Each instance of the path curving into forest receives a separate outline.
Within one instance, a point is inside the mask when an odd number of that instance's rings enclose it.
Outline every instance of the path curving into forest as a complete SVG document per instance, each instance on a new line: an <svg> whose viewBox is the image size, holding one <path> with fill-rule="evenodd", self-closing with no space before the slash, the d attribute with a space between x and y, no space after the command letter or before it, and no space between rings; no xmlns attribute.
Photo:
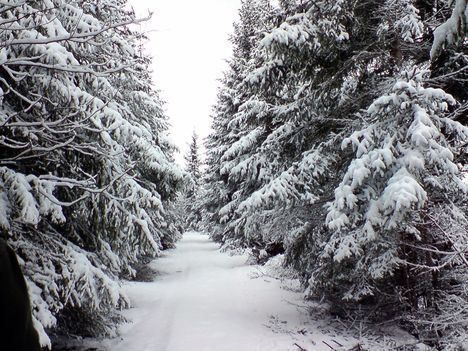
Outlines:
<svg viewBox="0 0 468 351"><path fill-rule="evenodd" d="M307 318L298 309L296 303L301 303L301 294L282 289L278 280L262 275L258 276L258 267L246 265L246 255L232 256L220 252L218 245L209 240L208 236L197 233L186 233L176 249L168 251L165 255L151 263L159 273L154 282L146 283L129 283L127 290L135 308L125 311L125 316L134 322L121 328L121 338L108 341L106 346L113 351L269 351L299 350L295 344L298 340L291 333L279 330L295 324L301 325L300 316Z"/></svg>

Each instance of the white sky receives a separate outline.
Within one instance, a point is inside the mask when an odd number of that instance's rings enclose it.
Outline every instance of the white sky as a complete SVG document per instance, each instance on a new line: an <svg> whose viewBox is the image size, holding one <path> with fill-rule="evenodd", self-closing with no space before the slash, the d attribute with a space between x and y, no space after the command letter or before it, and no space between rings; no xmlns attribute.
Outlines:
<svg viewBox="0 0 468 351"><path fill-rule="evenodd" d="M225 60L231 56L231 46L228 38L233 30L232 23L237 20L237 11L240 6L240 0L129 0L129 4L133 6L138 16L146 16L148 8L153 14L152 19L141 25L141 29L146 32L149 39L146 49L153 57L153 74L155 87L160 91L161 96L166 102L165 108L171 124L171 138L181 151L176 157L177 161L182 164L183 156L187 151L193 129L199 134L200 140L208 135L211 123L210 118L211 110L216 100L218 82L227 66Z"/></svg>

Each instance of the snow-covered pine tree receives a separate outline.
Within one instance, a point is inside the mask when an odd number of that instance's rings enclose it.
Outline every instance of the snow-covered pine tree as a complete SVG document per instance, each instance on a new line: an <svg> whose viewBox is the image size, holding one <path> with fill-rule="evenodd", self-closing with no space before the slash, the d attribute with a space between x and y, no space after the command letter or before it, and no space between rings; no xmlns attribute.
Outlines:
<svg viewBox="0 0 468 351"><path fill-rule="evenodd" d="M194 131L192 134L191 141L189 145L189 149L185 157L185 168L187 173L189 173L192 178L193 182L196 186L200 186L202 175L202 169L201 171L202 163L201 156L199 146L198 134Z"/></svg>
<svg viewBox="0 0 468 351"><path fill-rule="evenodd" d="M209 200L211 215L208 219L216 226L215 239L237 246L267 247L269 243L282 243L286 250L286 263L296 268L312 295L324 297L348 315L355 310L349 307L358 303L370 303L374 311L396 315L410 320L404 310L424 312L426 321L431 325L438 305L444 306L444 317L464 315L454 302L466 300L463 258L466 252L466 207L458 201L466 197L457 174L458 164L466 164L466 131L458 122L466 119L466 44L465 34L466 1L447 2L399 0L379 1L279 1L279 7L270 7L267 23L250 51L248 64L234 56L230 66L243 68L221 90L213 121L215 132L208 144L209 163L214 167L209 184L217 186L217 199ZM353 241L353 234L366 224L366 209L384 193L387 187L408 195L406 211L402 200L398 207L407 228L423 231L421 242L409 242L398 227L374 227L375 238L387 238L381 241ZM434 29L440 24L444 29L445 40L434 40L434 46L445 45L445 50L433 49L433 60L429 61ZM413 286L397 280L404 276L402 266L422 273ZM409 170L410 178L406 177L401 162L407 155L416 163L419 156L421 168ZM443 332L450 344L457 338L461 317ZM432 286L429 277L432 269L443 269L443 284ZM441 243L434 255L441 254L439 263L422 263L424 257L430 257L433 243ZM359 148L341 148L343 139L350 140ZM404 191L410 183L423 191L412 194ZM389 145L393 157L385 158L384 145ZM436 213L444 213L442 224L433 219ZM380 216L391 217L393 212L386 207ZM425 325L414 323L422 331L431 330ZM390 302L385 310L377 308L380 303ZM442 319L438 319L437 333L443 329ZM410 297L422 294L416 304ZM350 204L343 200L344 194L349 195ZM344 258L339 253L353 252L357 251ZM436 30L436 37L441 38L442 30ZM395 258L393 276L391 264ZM345 220L338 229L340 218ZM369 165L365 167L361 155Z"/></svg>
<svg viewBox="0 0 468 351"><path fill-rule="evenodd" d="M354 132L341 144L344 149L351 145L356 154L349 166L341 183L335 190L335 197L328 208L327 225L334 233L325 246L320 263L313 276L311 286L322 291L329 289L335 294L341 290L340 298L349 301L369 301L386 304L389 309L416 311L435 308L439 301L445 301L447 290L452 291L455 285L448 283L447 275L451 276L453 284L465 284L467 276L466 269L466 202L467 186L461 179L460 170L455 161L468 141L468 128L447 117L448 108L457 104L454 98L442 90L426 87L424 83L425 73L415 69L400 78L389 93L378 98L368 109L364 118L367 122L364 129ZM468 296L460 288L457 298L466 302ZM455 278L452 271L461 269L464 273ZM440 333L434 321L432 325ZM467 317L462 308L459 312ZM442 212L445 218L439 221Z"/></svg>
<svg viewBox="0 0 468 351"><path fill-rule="evenodd" d="M31 2L7 1L0 4L1 27L0 34L0 227L9 234L9 241L20 257L32 297L33 313L42 344L51 346L45 330L60 330L83 335L111 332L114 325L108 321L115 308L127 305L128 301L119 286L118 276L135 274L132 266L141 256L158 254L166 242L170 244L175 233L174 228L166 222L170 215L165 210L165 203L173 197L183 176L171 161L172 147L165 136L167 125L158 96L152 88L147 71L149 60L136 54L136 45L138 34L128 27L136 21L133 13L125 9L125 2L109 0L102 2L46 0Z"/></svg>
<svg viewBox="0 0 468 351"><path fill-rule="evenodd" d="M202 161L199 146L198 136L194 130L187 154L185 156L185 170L189 177L188 177L185 191L179 196L183 197L180 200L183 213L181 214L184 222L184 229L190 231L194 230L198 231L201 229L202 213L202 196L201 198L203 176L202 178Z"/></svg>
<svg viewBox="0 0 468 351"><path fill-rule="evenodd" d="M426 10L413 4L412 17L400 16L401 22L393 28L413 28L411 37L398 30L404 69L396 75L394 85L375 100L362 116L362 129L355 126L342 145L344 151L353 146L354 154L328 208L327 223L333 234L326 242L323 253L316 264L309 286L339 303L346 310L346 300L352 305L357 301L369 303L376 312L373 317L381 318L386 313L399 315L422 339L435 344L440 348L449 348L466 341L463 330L467 315L464 307L467 302L466 283L468 275L466 258L467 238L467 211L466 202L467 186L463 182L460 169L467 161L468 129L462 123L467 107L466 94L455 87L462 85L466 60L463 53L464 48L454 41L447 49L446 61L432 55L432 62L428 62L431 38L424 34L433 30L433 18L441 13L436 6ZM460 14L460 2L455 2L452 14L446 23L442 17L439 28L443 28ZM434 47L440 44L436 28L432 52L438 52ZM447 88L453 95L433 86ZM457 26L463 32L466 36L466 26ZM467 10L465 1L462 12Z"/></svg>
<svg viewBox="0 0 468 351"><path fill-rule="evenodd" d="M289 233L293 231L303 232L303 228L310 227L308 219L318 220L317 211L324 218L322 207L323 201L331 195L333 182L322 183L328 175L337 173L330 167L338 158L330 153L331 148L336 153L339 138L332 134L350 126L354 120L353 113L372 101L380 84L391 74L392 57L387 58L388 49L383 41L378 41L376 33L368 30L377 16L370 17L365 7L356 8L351 2L322 1L297 3L290 1L281 3L281 7L272 9L269 17L275 24L262 38L253 52L254 69L249 72L242 83L248 98L241 106L228 126L232 131L235 127L240 131L222 157L223 171L234 186L232 200L223 207L221 213L228 224L224 231L238 242L250 245L277 244L286 240L297 249L300 245ZM362 46L369 49L374 44L375 54L362 56L357 49ZM367 72L369 63L379 72L379 79ZM316 201L316 206L310 207Z"/></svg>
<svg viewBox="0 0 468 351"><path fill-rule="evenodd" d="M243 82L252 65L252 52L261 36L261 32L266 28L270 7L268 0L246 0L241 3L238 23L234 24L234 33L230 39L233 46L233 55L229 62L229 68L224 75L217 102L213 108L212 121L213 133L206 139L207 157L206 161L207 167L203 205L204 209L204 226L208 229L211 236L214 240L224 242L231 238L225 234L225 228L226 218L221 218L219 211L233 198L237 186L233 179L229 179L227 175L221 172L221 158L226 150L245 132L240 128L234 128L230 122L242 103L248 98L249 94L245 89Z"/></svg>
<svg viewBox="0 0 468 351"><path fill-rule="evenodd" d="M324 93L313 88L327 77L326 69L320 70L320 64L328 56L330 66L336 66L338 59L338 52L346 48L347 34L343 25L347 18L346 9L333 2L302 2L293 6L293 2L285 2L284 6L274 10L276 25L265 34L254 51L255 68L243 80L251 97L239 108L230 126L244 129L243 135L224 153L222 171L228 174L230 179L237 180L240 184L233 199L220 212L231 218L228 227L235 236L241 236L248 246L277 247L284 244L285 235L298 225L302 226L305 208L317 199L318 188L314 187L318 178L323 175L331 159L310 147L320 144L324 139L317 138L317 130L332 127L332 123L339 123L337 119L326 120Z"/></svg>

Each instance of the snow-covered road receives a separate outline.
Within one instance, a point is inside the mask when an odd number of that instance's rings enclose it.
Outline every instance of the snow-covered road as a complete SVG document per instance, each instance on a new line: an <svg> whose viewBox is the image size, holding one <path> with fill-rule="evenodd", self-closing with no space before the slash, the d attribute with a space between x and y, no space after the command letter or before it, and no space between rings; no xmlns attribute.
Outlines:
<svg viewBox="0 0 468 351"><path fill-rule="evenodd" d="M127 288L134 307L125 312L125 316L134 322L121 328L121 338L107 341L105 346L110 350L117 351L252 351L260 350L271 351L301 350L293 344L302 342L289 332L285 332L288 326L294 329L294 325L300 326L306 318L304 311L298 310L297 304L302 303L300 294L282 289L279 281L262 275L258 276L258 268L246 264L246 256L233 256L219 252L218 245L210 241L207 236L196 233L186 233L176 249L168 251L165 256L154 261L152 265L159 273L154 282L148 283L129 283ZM314 350L331 350L324 345L318 345Z"/></svg>
<svg viewBox="0 0 468 351"><path fill-rule="evenodd" d="M380 333L374 334L366 327L362 328L353 324L348 326L331 318L322 304L309 302L306 309L302 293L293 290L298 284L293 280L280 280L271 277L268 273L275 260L269 262L270 268L248 265L246 255L234 256L219 251L218 245L209 240L208 236L197 233L186 233L175 249L166 251L164 256L152 262L151 267L158 273L153 282L129 282L125 286L134 307L123 312L124 316L132 322L121 326L119 338L103 340L86 340L80 349L87 350L91 347L96 350L117 351L312 351L351 350L358 344L365 345L364 349L373 351L396 349L398 345L416 344L415 339L397 329L392 337Z"/></svg>

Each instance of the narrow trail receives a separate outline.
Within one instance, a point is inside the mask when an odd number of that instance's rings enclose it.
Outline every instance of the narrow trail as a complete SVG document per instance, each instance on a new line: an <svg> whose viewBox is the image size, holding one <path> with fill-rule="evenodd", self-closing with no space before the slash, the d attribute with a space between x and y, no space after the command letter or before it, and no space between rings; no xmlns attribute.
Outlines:
<svg viewBox="0 0 468 351"><path fill-rule="evenodd" d="M218 245L210 241L207 236L196 233L186 233L176 249L169 251L165 256L153 262L154 267L159 273L154 282L148 283L130 283L126 288L135 308L125 311L125 316L134 322L123 327L120 338L108 341L107 349L117 351L212 351L298 350L289 334L276 333L267 325L273 321L297 320L298 311L296 306L285 301L285 297L291 299L291 293L297 299L299 295L281 289L278 281L267 277L251 278L256 268L245 264L246 256L232 256L219 252Z"/></svg>
<svg viewBox="0 0 468 351"><path fill-rule="evenodd" d="M317 319L313 321L305 309L299 306L304 304L302 294L281 287L281 282L262 273L259 267L246 264L247 255L233 256L219 251L218 245L209 240L208 236L197 233L186 233L176 249L167 251L164 256L152 262L151 266L159 273L153 282L132 282L126 284L127 293L131 300L133 307L123 312L124 316L133 322L123 325L120 329L120 337L99 342L99 348L115 351L296 351L300 350L315 351L330 351L330 342L338 349L338 345L355 344L356 340L336 331L326 322ZM336 340L340 344L333 344Z"/></svg>

